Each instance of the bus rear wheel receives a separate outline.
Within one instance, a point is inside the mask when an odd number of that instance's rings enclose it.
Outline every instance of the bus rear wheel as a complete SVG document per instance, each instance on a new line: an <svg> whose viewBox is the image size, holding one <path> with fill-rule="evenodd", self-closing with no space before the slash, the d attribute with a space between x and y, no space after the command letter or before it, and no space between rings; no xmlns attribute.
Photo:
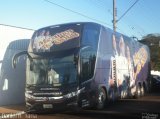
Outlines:
<svg viewBox="0 0 160 119"><path fill-rule="evenodd" d="M104 88L100 88L98 92L98 98L97 105L97 109L103 109L105 105L106 101L106 90L105 92Z"/></svg>
<svg viewBox="0 0 160 119"><path fill-rule="evenodd" d="M135 98L137 98L137 99L141 97L141 87L139 83L136 88L136 91Z"/></svg>
<svg viewBox="0 0 160 119"><path fill-rule="evenodd" d="M145 83L144 82L141 88L141 96L145 96L145 95L147 92L147 88Z"/></svg>
<svg viewBox="0 0 160 119"><path fill-rule="evenodd" d="M141 96L144 96L145 94L145 90L143 84L141 87Z"/></svg>

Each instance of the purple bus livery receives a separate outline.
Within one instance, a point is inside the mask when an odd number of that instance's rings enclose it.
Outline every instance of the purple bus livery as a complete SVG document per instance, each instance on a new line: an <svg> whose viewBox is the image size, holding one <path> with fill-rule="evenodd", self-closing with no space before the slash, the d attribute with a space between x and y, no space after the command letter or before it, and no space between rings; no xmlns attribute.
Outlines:
<svg viewBox="0 0 160 119"><path fill-rule="evenodd" d="M15 69L17 63L17 59L20 55L25 54L27 55L26 68L26 82L25 95L26 105L29 110L41 111L52 110L57 110L67 108L84 108L93 107L99 109L104 108L105 104L115 100L124 98L133 97L138 97L143 96L145 92L149 89L150 61L150 56L148 47L122 34L116 32L99 24L95 23L87 22L78 22L76 23L72 23L56 25L45 27L38 30L34 33L32 37L27 51L23 51L18 53L13 57L12 64Z"/></svg>

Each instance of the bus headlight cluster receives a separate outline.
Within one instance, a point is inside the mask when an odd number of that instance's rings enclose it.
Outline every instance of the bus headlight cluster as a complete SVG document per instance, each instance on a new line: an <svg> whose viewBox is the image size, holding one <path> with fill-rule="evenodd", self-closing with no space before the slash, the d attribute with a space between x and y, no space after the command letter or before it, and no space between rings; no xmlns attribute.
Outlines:
<svg viewBox="0 0 160 119"><path fill-rule="evenodd" d="M77 91L72 92L62 96L54 97L36 97L27 92L25 93L25 97L29 99L33 99L39 101L43 101L48 99L49 100L55 100L65 98L70 98L74 97L78 95L83 91L84 91L85 88L82 88Z"/></svg>
<svg viewBox="0 0 160 119"><path fill-rule="evenodd" d="M77 91L69 93L64 96L66 98L71 98L77 95L79 95L83 90L84 92L85 87L82 88Z"/></svg>
<svg viewBox="0 0 160 119"><path fill-rule="evenodd" d="M29 94L30 93L25 93L25 97L29 99L34 99L34 96Z"/></svg>
<svg viewBox="0 0 160 119"><path fill-rule="evenodd" d="M71 98L77 95L77 90L76 92L72 92L65 95L64 97L67 98Z"/></svg>

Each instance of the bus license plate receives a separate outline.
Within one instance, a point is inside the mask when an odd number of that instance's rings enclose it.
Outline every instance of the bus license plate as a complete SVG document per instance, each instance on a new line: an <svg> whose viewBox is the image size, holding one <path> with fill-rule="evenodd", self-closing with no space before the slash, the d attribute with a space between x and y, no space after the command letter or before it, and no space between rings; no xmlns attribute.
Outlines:
<svg viewBox="0 0 160 119"><path fill-rule="evenodd" d="M53 105L51 104L43 104L43 108L46 109L54 108L53 107Z"/></svg>

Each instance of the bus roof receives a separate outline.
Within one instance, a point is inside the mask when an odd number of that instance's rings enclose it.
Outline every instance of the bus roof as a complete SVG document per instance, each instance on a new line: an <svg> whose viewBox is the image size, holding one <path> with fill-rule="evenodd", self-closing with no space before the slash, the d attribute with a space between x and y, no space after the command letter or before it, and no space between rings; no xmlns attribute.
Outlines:
<svg viewBox="0 0 160 119"><path fill-rule="evenodd" d="M37 29L40 30L46 28L53 27L57 27L63 25L72 25L76 24L79 25L77 24L81 25L88 24L92 24L100 26L104 26L103 25L93 22L72 22L68 23L65 23L52 25L40 28L41 29ZM36 31L37 31L37 30L36 29Z"/></svg>

